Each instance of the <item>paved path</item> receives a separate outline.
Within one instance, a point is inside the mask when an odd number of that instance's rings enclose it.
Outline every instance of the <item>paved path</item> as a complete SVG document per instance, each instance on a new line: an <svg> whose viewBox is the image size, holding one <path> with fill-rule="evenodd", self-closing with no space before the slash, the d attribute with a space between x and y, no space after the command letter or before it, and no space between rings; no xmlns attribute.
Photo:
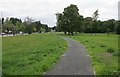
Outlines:
<svg viewBox="0 0 120 77"><path fill-rule="evenodd" d="M54 65L52 69L47 72L46 75L94 75L94 72L91 65L91 61L89 56L86 52L86 51L85 47L76 41L72 39L64 37L64 38L68 43L68 49L63 55L58 62Z"/></svg>

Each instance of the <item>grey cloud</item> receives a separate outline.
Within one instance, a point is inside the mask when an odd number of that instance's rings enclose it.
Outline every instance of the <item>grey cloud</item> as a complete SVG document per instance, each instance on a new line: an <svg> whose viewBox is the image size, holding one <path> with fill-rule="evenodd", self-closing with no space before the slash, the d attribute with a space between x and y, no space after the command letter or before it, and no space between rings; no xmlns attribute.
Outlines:
<svg viewBox="0 0 120 77"><path fill-rule="evenodd" d="M71 4L76 4L80 10L79 9L80 14L84 16L84 17L91 16L92 16L93 12L97 9L99 9L100 17L99 19L102 20L106 20L112 18L117 19L117 4L119 0L0 0L0 9L3 13L3 16L6 17L11 16L9 17L13 16L23 18L27 16L31 17L35 19L40 20L44 23L48 24L50 26L54 26L56 22L56 20L55 13L59 12L63 12L64 8Z"/></svg>

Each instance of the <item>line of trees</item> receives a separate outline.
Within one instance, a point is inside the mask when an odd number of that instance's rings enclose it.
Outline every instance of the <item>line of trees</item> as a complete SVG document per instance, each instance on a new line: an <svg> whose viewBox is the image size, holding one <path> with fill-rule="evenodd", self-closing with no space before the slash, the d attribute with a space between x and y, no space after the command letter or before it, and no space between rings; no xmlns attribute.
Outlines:
<svg viewBox="0 0 120 77"><path fill-rule="evenodd" d="M83 16L79 14L79 10L77 6L78 5L71 4L71 5L65 8L64 9L63 13L58 13L56 14L57 20L56 32L57 31L63 31L65 34L72 35L75 33L79 32L80 34L80 32L91 33L91 34L94 33L107 33L109 34L110 32L118 34L120 34L120 20L116 20L112 19L105 21L103 21L97 20L99 16L98 11L97 9L93 14L92 17L88 17L84 18Z"/></svg>
<svg viewBox="0 0 120 77"><path fill-rule="evenodd" d="M49 25L43 24L39 21L35 21L34 19L27 17L26 18L22 23L22 20L17 18L5 18L7 19L2 18L2 32L8 34L13 34L14 35L20 33L20 32L25 33L32 34L34 32L39 32L37 33L45 32L49 32L50 30L51 29L47 26Z"/></svg>

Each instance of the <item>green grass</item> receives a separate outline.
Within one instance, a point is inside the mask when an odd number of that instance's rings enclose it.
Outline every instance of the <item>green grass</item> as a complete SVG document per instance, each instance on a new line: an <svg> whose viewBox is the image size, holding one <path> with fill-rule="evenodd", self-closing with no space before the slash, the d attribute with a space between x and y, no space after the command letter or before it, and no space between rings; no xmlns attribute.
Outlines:
<svg viewBox="0 0 120 77"><path fill-rule="evenodd" d="M107 34L100 34L94 35L94 33L91 37L91 34L77 34L73 36L64 35L61 33L57 34L60 35L64 36L69 37L78 41L82 43L86 48L92 60L92 62L93 68L94 68L97 75L116 75L118 70L118 56L117 56L113 54L118 53L118 35L112 34L108 36ZM111 50L111 53L109 53L109 50ZM120 69L119 70L120 72Z"/></svg>
<svg viewBox="0 0 120 77"><path fill-rule="evenodd" d="M2 51L3 59L3 74L12 75L41 75L46 71L52 67L53 65L59 58L63 53L67 47L67 45L66 41L65 41L59 37L53 34L52 35L48 34L33 34L31 35L22 35L10 37L3 37L3 53Z"/></svg>
<svg viewBox="0 0 120 77"><path fill-rule="evenodd" d="M2 76L2 37L0 37L0 76Z"/></svg>

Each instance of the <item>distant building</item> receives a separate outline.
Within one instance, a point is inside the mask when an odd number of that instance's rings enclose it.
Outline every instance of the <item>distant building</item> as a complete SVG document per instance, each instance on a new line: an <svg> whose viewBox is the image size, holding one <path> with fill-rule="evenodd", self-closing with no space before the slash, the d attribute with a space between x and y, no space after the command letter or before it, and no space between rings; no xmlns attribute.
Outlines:
<svg viewBox="0 0 120 77"><path fill-rule="evenodd" d="M118 20L120 20L120 0L118 3Z"/></svg>

